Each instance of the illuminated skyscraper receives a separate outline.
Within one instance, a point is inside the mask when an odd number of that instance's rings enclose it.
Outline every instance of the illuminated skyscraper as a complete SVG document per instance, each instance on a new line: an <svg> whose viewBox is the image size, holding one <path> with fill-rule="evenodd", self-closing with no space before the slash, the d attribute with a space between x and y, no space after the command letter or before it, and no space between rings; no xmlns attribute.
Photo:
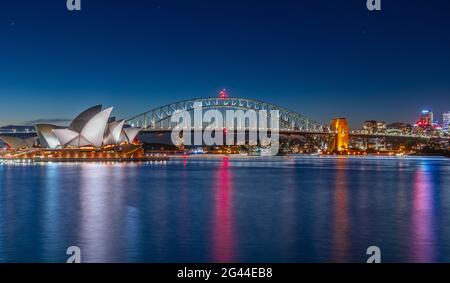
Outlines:
<svg viewBox="0 0 450 283"><path fill-rule="evenodd" d="M443 113L443 127L444 131L449 132L450 128L450 111Z"/></svg>
<svg viewBox="0 0 450 283"><path fill-rule="evenodd" d="M423 110L421 113L419 120L417 121L417 125L420 127L431 127L433 124L433 112L430 110Z"/></svg>

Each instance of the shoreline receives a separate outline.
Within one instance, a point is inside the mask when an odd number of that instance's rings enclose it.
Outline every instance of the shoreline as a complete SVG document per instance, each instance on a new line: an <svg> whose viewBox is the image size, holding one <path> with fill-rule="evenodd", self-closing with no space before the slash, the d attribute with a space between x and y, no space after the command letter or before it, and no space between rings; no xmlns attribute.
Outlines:
<svg viewBox="0 0 450 283"><path fill-rule="evenodd" d="M186 159L193 158L191 159L212 158L223 158L225 157L235 159L257 159L280 158L303 158L326 159L338 159L342 158L351 159L396 159L394 160L402 159L406 159L410 160L415 159L437 159L450 160L449 157L445 156L427 155L429 156L421 155L408 155L400 156L378 155L323 155L301 154L278 155L276 156L257 156L253 155L233 154L192 154L190 155L167 155L171 158L176 159Z"/></svg>
<svg viewBox="0 0 450 283"><path fill-rule="evenodd" d="M168 161L170 158L167 156L153 156L151 157L129 158L44 158L0 158L0 162L12 162L27 163L25 162L34 163L87 163L94 162L92 163L105 162L118 162L116 163L123 162L123 163L130 162L140 162L163 161Z"/></svg>
<svg viewBox="0 0 450 283"><path fill-rule="evenodd" d="M172 160L181 160L190 159L194 160L209 159L221 159L226 158L238 160L241 159L251 160L252 159L256 160L261 159L265 160L270 159L296 158L303 159L322 159L326 160L341 159L377 160L418 160L422 159L431 160L450 160L447 156L437 156L433 155L427 156L410 155L406 156L395 156L373 155L356 156L354 155L320 155L298 154L271 156L260 156L236 154L193 154L191 155L177 155L155 156L136 158L56 158L49 158L45 159L39 158L0 158L0 164L13 163L118 163L151 162L162 162Z"/></svg>

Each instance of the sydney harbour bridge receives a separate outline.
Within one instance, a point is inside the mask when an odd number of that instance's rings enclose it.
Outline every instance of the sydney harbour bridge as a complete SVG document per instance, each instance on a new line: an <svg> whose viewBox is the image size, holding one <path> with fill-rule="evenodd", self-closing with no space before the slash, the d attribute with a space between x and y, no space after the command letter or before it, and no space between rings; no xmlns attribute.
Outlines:
<svg viewBox="0 0 450 283"><path fill-rule="evenodd" d="M317 148L325 149L329 147L331 137L335 135L328 126L319 123L303 115L280 106L253 99L243 98L232 98L224 96L212 97L190 99L172 103L159 107L153 109L131 118L125 122L131 126L142 128L140 136L144 142L156 144L172 144L169 140L170 133L177 123L172 120L177 120L175 116L182 112L190 114L190 117L195 117L194 111L201 109L202 115L210 110L219 111L222 115L226 117L230 110L235 111L259 113L263 112L267 113L266 120L261 128L261 116L256 123L246 120L249 116L244 117L244 120L238 121L233 119L231 126L228 122L221 125L213 126L214 130L227 130L227 136L233 131L236 137L238 132L245 132L248 142L252 132L257 132L262 128L266 128L267 132L272 134L275 129L279 134L280 140L284 140L290 136L297 136L302 135L303 139L308 139L308 144L312 144ZM272 125L271 113L278 113L276 118L278 123L276 130ZM190 130L199 130L194 121ZM205 123L202 122L201 130L205 130ZM187 130L185 125L183 130Z"/></svg>
<svg viewBox="0 0 450 283"><path fill-rule="evenodd" d="M279 114L280 127L280 131L296 131L310 133L330 133L329 128L317 122L298 113L276 105L252 99L243 98L207 97L180 101L158 107L127 120L127 123L136 127L140 127L148 131L160 131L171 130L174 124L169 121L173 115L182 111L190 112L195 110L199 102L203 110L217 110L221 111L230 110L241 110L246 111L250 110L259 111L267 111L268 114L273 110L277 110Z"/></svg>

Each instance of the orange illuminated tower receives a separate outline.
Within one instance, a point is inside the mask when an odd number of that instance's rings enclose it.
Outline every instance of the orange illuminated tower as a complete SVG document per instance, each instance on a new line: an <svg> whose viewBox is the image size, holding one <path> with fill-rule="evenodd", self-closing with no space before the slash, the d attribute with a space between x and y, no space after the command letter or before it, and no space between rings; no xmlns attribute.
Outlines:
<svg viewBox="0 0 450 283"><path fill-rule="evenodd" d="M332 132L336 134L333 142L330 149L335 152L340 153L348 149L349 131L348 124L346 118L336 118L331 121L330 129Z"/></svg>

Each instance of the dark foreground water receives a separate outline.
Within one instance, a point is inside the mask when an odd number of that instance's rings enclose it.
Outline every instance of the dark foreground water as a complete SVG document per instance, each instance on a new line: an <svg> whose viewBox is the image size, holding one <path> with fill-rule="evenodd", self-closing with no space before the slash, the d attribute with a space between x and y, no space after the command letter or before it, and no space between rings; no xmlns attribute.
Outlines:
<svg viewBox="0 0 450 283"><path fill-rule="evenodd" d="M0 262L66 262L66 248L75 245L80 247L82 261L89 262L365 262L367 247L374 245L381 248L383 262L450 262L450 159L345 159L290 157L264 158L237 158L217 157L172 160L166 163L140 164L70 164L0 165Z"/></svg>

